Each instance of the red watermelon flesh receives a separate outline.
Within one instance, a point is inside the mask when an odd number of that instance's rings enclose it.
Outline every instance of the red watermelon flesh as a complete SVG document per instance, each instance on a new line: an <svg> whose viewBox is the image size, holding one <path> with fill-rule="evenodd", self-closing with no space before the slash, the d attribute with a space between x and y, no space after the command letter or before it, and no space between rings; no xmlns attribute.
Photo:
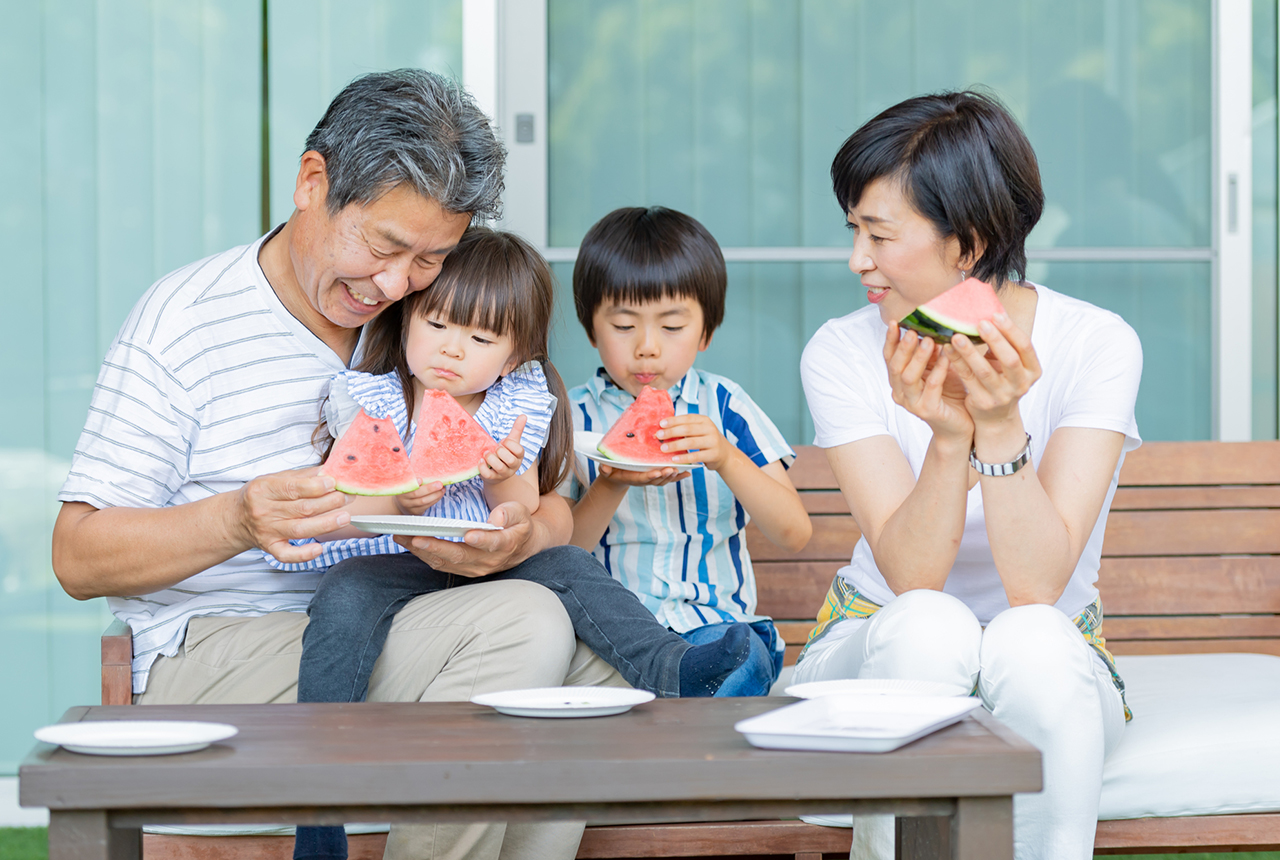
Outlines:
<svg viewBox="0 0 1280 860"><path fill-rule="evenodd" d="M596 450L609 459L642 463L663 463L672 461L675 456L684 452L667 453L661 450L662 441L656 435L662 420L674 416L674 408L669 392L645 385L635 402L624 412L603 437Z"/></svg>
<svg viewBox="0 0 1280 860"><path fill-rule="evenodd" d="M372 418L361 410L352 423L334 445L320 472L335 478L336 490L348 494L373 496L398 495L416 490L420 484L413 474L404 444L393 422L386 418Z"/></svg>
<svg viewBox="0 0 1280 860"><path fill-rule="evenodd" d="M988 284L975 278L968 278L959 284L919 307L900 322L902 326L913 330L940 343L948 343L953 335L957 333L967 336L974 342L981 342L978 325L981 321L990 320L1004 310L993 288Z"/></svg>
<svg viewBox="0 0 1280 860"><path fill-rule="evenodd" d="M485 430L449 393L439 390L425 390L420 406L410 463L413 472L425 484L437 481L446 486L466 480L479 474L479 465L485 454L497 448L498 444Z"/></svg>

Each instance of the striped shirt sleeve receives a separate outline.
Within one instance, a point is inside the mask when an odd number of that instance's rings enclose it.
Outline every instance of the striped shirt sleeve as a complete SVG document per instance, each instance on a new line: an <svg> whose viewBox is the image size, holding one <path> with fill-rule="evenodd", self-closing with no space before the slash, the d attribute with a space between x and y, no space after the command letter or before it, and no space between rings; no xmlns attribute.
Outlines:
<svg viewBox="0 0 1280 860"><path fill-rule="evenodd" d="M769 417L740 386L731 381L722 378L716 382L715 395L717 399L724 436L750 458L756 466L761 467L779 460L788 469L795 457L795 452Z"/></svg>
<svg viewBox="0 0 1280 860"><path fill-rule="evenodd" d="M105 358L91 399L87 421L78 442L67 480L59 493L59 501L84 501L96 507L165 507L188 479L190 455L199 433L199 423L188 393L148 344L117 339Z"/></svg>
<svg viewBox="0 0 1280 860"><path fill-rule="evenodd" d="M525 450L519 474L534 466L545 445L557 404L557 398L550 393L545 375L539 362L528 362L512 371L491 388L481 409L477 411L477 417L495 439L499 442L508 435L520 414L528 418L519 441ZM484 408L492 399L495 409Z"/></svg>

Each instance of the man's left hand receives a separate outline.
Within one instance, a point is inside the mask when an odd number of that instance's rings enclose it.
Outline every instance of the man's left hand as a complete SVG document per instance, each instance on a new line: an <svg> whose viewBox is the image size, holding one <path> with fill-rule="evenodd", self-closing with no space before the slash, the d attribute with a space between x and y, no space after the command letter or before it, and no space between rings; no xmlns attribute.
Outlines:
<svg viewBox="0 0 1280 860"><path fill-rule="evenodd" d="M528 508L517 502L506 502L491 510L488 522L501 527L501 531L485 530L474 530L466 532L463 543L427 537L396 536L395 541L436 570L468 577L481 577L513 567L532 555L531 546L534 531Z"/></svg>

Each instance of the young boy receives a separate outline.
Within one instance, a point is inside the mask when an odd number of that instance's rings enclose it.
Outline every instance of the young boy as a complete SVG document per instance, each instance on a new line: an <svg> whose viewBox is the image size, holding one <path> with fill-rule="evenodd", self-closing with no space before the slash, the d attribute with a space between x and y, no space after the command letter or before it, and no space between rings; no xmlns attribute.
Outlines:
<svg viewBox="0 0 1280 860"><path fill-rule="evenodd" d="M755 613L756 589L743 531L751 518L772 542L792 552L805 546L812 526L786 470L795 455L774 425L736 383L692 367L697 354L706 349L723 318L727 276L720 247L702 224L687 215L660 207L619 209L605 216L584 236L572 277L577 314L603 365L589 382L569 391L575 430L606 431L646 385L670 392L676 413L660 434L667 452L679 452L677 463L702 463L706 469L682 470L672 467L637 473L594 463L580 455L567 493L575 501L573 543L594 553L612 575L635 592L660 621L692 643L715 641L737 622L748 622L754 631L750 657L721 684L716 696L766 695L781 667L784 647L771 620Z"/></svg>

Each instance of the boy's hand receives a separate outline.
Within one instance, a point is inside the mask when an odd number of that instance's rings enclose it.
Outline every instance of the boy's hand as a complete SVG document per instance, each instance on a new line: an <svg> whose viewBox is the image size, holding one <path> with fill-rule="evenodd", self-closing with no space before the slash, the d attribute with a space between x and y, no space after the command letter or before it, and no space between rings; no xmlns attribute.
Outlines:
<svg viewBox="0 0 1280 860"><path fill-rule="evenodd" d="M659 425L664 429L658 431L658 438L665 441L661 450L669 453L688 452L677 455L675 463L702 463L708 468L718 471L725 466L736 449L723 435L707 415L699 414L685 414L662 420Z"/></svg>
<svg viewBox="0 0 1280 860"><path fill-rule="evenodd" d="M524 450L520 442L523 430L527 422L527 416L521 414L516 420L509 434L496 449L485 454L480 464L480 475L486 482L499 482L515 476L523 461Z"/></svg>
<svg viewBox="0 0 1280 860"><path fill-rule="evenodd" d="M394 497L396 505L402 513L406 515L421 516L428 509L440 500L445 492L442 482L435 481L428 484L421 485L417 490Z"/></svg>
<svg viewBox="0 0 1280 860"><path fill-rule="evenodd" d="M598 479L617 484L631 486L661 486L688 477L691 473L687 471L681 471L674 467L664 467L645 472L626 470L602 464L597 461Z"/></svg>

